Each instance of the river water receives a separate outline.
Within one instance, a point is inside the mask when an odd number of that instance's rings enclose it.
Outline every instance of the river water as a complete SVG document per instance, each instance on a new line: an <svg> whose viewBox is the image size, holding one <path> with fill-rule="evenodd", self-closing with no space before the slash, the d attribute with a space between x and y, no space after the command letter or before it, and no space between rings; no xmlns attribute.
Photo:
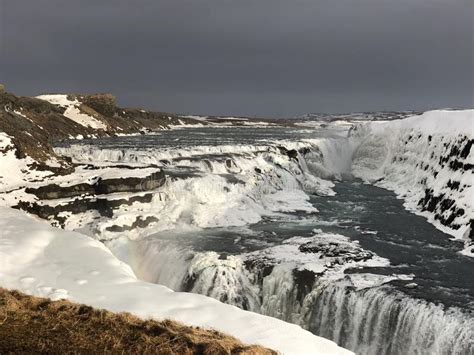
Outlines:
<svg viewBox="0 0 474 355"><path fill-rule="evenodd" d="M349 174L341 174L334 182L335 196L310 194L309 202L318 212L289 211L274 217L265 217L258 222L242 226L216 226L212 228L179 228L162 231L130 242L133 256L129 261L137 276L145 280L162 284L176 290L202 293L243 308L281 318L299 324L318 335L334 340L340 345L363 354L474 354L474 260L459 253L463 246L427 222L425 218L407 211L394 193L352 178ZM155 135L99 140L101 149L134 149L149 150L191 148L195 146L251 145L264 147L268 142L312 139L316 138L343 139L347 128L342 126L329 129L235 127L231 128L200 128L171 130ZM361 248L388 260L389 264L377 266L348 268L339 278L323 279L313 272L306 272L300 268L292 270L267 265L264 256L259 262L258 253L278 246L295 237L312 238L316 232L322 235L340 235L357 242ZM232 158L233 152L200 154L197 159L215 160ZM357 287L347 277L352 275L368 282L367 287ZM166 163L169 168L178 161ZM253 255L252 263L248 261L248 255Z"/></svg>

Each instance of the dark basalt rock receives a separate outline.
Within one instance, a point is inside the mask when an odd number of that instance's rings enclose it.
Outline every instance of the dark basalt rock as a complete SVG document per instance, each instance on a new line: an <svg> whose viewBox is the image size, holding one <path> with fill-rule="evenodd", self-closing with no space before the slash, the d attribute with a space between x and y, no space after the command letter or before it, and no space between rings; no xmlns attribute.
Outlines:
<svg viewBox="0 0 474 355"><path fill-rule="evenodd" d="M244 265L246 269L257 275L258 275L258 280L263 280L266 276L270 275L273 270L274 266L274 265L270 263L267 259L263 258L252 258L250 259L245 259L244 261Z"/></svg>
<svg viewBox="0 0 474 355"><path fill-rule="evenodd" d="M309 153L310 151L311 153L311 149L307 147L304 147L300 149L299 152L300 154L305 155Z"/></svg>
<svg viewBox="0 0 474 355"><path fill-rule="evenodd" d="M444 195L446 194L434 195L433 189L425 189L425 196L417 202L420 207L422 211L428 211L434 213L434 218L444 225L456 230L462 227L458 224L454 223L456 218L465 214L464 209L456 207L456 201L450 198ZM448 187L450 184L448 181Z"/></svg>
<svg viewBox="0 0 474 355"><path fill-rule="evenodd" d="M422 211L427 211L434 214L434 218L442 224L455 230L460 228L461 226L455 222L458 217L463 216L466 212L463 208L459 208L456 203L455 199L451 198L448 192L435 195L433 189L426 188L424 196L417 202ZM464 135L459 137L454 143L446 142L443 143L444 150L443 154L439 157L438 163L441 168L448 168L454 172L460 170L469 173L474 171L474 165L466 162L470 154L474 140ZM446 183L446 187L454 191L463 191L466 186L461 186L460 181L450 180ZM433 166L432 173L434 178L438 177L439 172ZM423 163L419 168L426 168ZM426 180L419 182L426 185ZM430 155L434 158L434 152ZM427 141L431 142L430 136Z"/></svg>
<svg viewBox="0 0 474 355"><path fill-rule="evenodd" d="M117 109L116 103L116 99L113 95L105 93L103 94L81 95L72 98L76 98L99 113L106 116L114 116Z"/></svg>
<svg viewBox="0 0 474 355"><path fill-rule="evenodd" d="M245 185L245 182L237 177L235 174L219 174L217 175L224 178L231 184L240 184Z"/></svg>
<svg viewBox="0 0 474 355"><path fill-rule="evenodd" d="M293 269L293 276L296 287L297 295L297 300L301 303L303 302L305 297L310 293L313 288L314 284L316 280L316 274L313 272L305 269L301 270Z"/></svg>
<svg viewBox="0 0 474 355"><path fill-rule="evenodd" d="M17 158L21 159L28 156L37 161L37 166L43 166L45 171L49 169L45 162L52 158L57 160L65 166L69 164L55 154L52 148L51 142L57 140L79 135L87 136L95 132L91 128L85 127L63 116L64 108L62 108L39 99L23 97L18 97L9 93L0 93L0 130L12 137L12 141ZM97 133L98 137L103 133Z"/></svg>
<svg viewBox="0 0 474 355"><path fill-rule="evenodd" d="M226 162L226 167L230 169L231 168L234 166L235 166L235 164L232 159L226 159L225 164Z"/></svg>
<svg viewBox="0 0 474 355"><path fill-rule="evenodd" d="M145 218L139 217L135 218L137 219L129 226L119 226L115 225L107 227L106 228L107 231L114 232L120 232L129 231L138 228L144 228L151 224L151 223L159 221L157 220L159 219L153 216L149 216Z"/></svg>
<svg viewBox="0 0 474 355"><path fill-rule="evenodd" d="M462 149L460 153L460 157L464 159L468 157L470 153L472 146L474 143L474 139L469 139Z"/></svg>
<svg viewBox="0 0 474 355"><path fill-rule="evenodd" d="M277 146L281 154L287 155L290 159L298 159L298 151L294 149L288 150L286 147L282 146Z"/></svg>
<svg viewBox="0 0 474 355"><path fill-rule="evenodd" d="M371 259L375 255L371 252L356 246L337 243L335 242L326 243L322 242L315 242L311 241L311 242L306 243L299 246L299 251L305 253L318 253L320 254L319 258L332 257L337 259L332 261L335 263L344 263L350 261L363 261Z"/></svg>
<svg viewBox="0 0 474 355"><path fill-rule="evenodd" d="M287 154L290 159L297 159L298 157L298 151L294 149L287 151Z"/></svg>
<svg viewBox="0 0 474 355"><path fill-rule="evenodd" d="M282 146L277 146L278 151L279 150L281 154L285 154L286 155L288 151L288 149L286 147Z"/></svg>
<svg viewBox="0 0 474 355"><path fill-rule="evenodd" d="M78 196L82 194L93 194L94 190L93 185L84 183L80 184L64 187L54 184L49 185L36 188L26 188L25 191L26 193L33 194L37 197L42 200L47 199L56 199L73 197Z"/></svg>
<svg viewBox="0 0 474 355"><path fill-rule="evenodd" d="M453 190L459 190L460 184L460 182L458 181L453 181L450 179L447 184L447 188L448 187Z"/></svg>
<svg viewBox="0 0 474 355"><path fill-rule="evenodd" d="M192 292L192 290L194 286L197 279L197 275L193 274L188 274L183 282L183 291L186 292Z"/></svg>
<svg viewBox="0 0 474 355"><path fill-rule="evenodd" d="M87 211L96 211L101 216L109 218L113 216L113 211L121 206L125 205L129 206L136 202L145 203L151 203L153 196L152 192L141 196L133 196L127 199L121 199L109 200L105 198L77 198L74 200L64 204L52 206L48 205L43 205L36 202L29 202L21 201L12 208L20 209L36 215L41 218L46 219L51 219L58 221L62 228L66 219L67 218L57 216L62 212L69 212L73 214L83 213Z"/></svg>
<svg viewBox="0 0 474 355"><path fill-rule="evenodd" d="M89 184L85 183L68 186L61 186L56 184L52 184L35 188L26 188L25 192L32 194L42 200L46 200L75 197L86 194L87 195L101 195L119 192L136 192L152 190L157 188L163 185L166 179L165 173L163 171L159 171L143 178L137 177L109 179L103 179L99 178L94 184Z"/></svg>

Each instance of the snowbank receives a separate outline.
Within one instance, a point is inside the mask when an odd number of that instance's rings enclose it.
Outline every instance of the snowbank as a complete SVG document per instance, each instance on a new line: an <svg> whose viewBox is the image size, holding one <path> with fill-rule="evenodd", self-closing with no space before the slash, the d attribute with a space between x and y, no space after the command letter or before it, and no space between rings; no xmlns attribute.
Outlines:
<svg viewBox="0 0 474 355"><path fill-rule="evenodd" d="M369 182L373 182L382 187L392 190L405 200L405 205L408 209L427 217L430 222L443 231L465 241L466 245L465 255L474 255L473 239L474 211L474 154L472 150L474 139L474 110L453 111L439 110L401 120L389 122L373 122L368 125L368 133L354 154L352 169L353 174Z"/></svg>
<svg viewBox="0 0 474 355"><path fill-rule="evenodd" d="M35 160L28 156L22 159L17 158L16 149L12 141L12 138L3 132L0 132L0 164L1 168L0 173L0 192L12 190L24 184L28 181L32 181L44 178L53 174L48 171L31 169L32 164L36 163ZM50 160L49 165L53 166L58 164L57 161ZM2 198L0 198L0 203L1 205Z"/></svg>
<svg viewBox="0 0 474 355"><path fill-rule="evenodd" d="M93 117L82 112L80 108L81 103L76 100L68 100L68 95L60 94L56 94L52 95L43 95L37 96L37 98L65 108L66 109L63 115L68 118L85 127L89 127L95 129L107 130L107 125L101 121Z"/></svg>
<svg viewBox="0 0 474 355"><path fill-rule="evenodd" d="M0 283L2 287L18 289L29 294L57 299L63 298L116 312L126 311L145 318L150 317L161 319L167 318L179 321L189 325L213 328L237 337L244 342L264 345L287 354L351 354L346 350L341 348L331 341L315 336L297 326L272 318L241 310L200 295L174 292L166 287L137 280L129 266L121 262L101 243L78 233L55 229L47 224L12 209L0 207L1 218L0 223Z"/></svg>

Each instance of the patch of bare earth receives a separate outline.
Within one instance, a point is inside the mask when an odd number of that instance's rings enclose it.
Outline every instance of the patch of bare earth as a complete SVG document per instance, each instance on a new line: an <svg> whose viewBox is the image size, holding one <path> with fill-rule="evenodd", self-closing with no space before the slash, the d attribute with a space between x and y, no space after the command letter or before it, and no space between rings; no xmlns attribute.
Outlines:
<svg viewBox="0 0 474 355"><path fill-rule="evenodd" d="M169 320L160 322L152 320L144 320L127 313L114 313L63 300L57 301L25 295L19 292L0 289L0 354L49 353L53 354L76 353L166 354L249 354L256 355L277 353L259 346L246 346L233 337L215 331L186 326Z"/></svg>

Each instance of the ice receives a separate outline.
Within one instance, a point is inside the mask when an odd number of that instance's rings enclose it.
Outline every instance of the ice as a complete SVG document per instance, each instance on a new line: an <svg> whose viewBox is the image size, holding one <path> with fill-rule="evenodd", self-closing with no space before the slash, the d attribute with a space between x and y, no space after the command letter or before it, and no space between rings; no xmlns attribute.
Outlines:
<svg viewBox="0 0 474 355"><path fill-rule="evenodd" d="M260 344L274 349L286 354L346 354L350 353L330 341L312 334L297 326L272 318L245 311L204 296L186 293L174 292L166 287L137 280L129 266L120 261L101 243L78 233L59 230L13 209L0 207L0 212L3 217L0 221L0 286L7 288L17 289L29 294L57 299L63 298L116 312L126 311L143 318L172 319L190 325L211 328L230 334L249 344ZM87 281L86 288L83 281Z"/></svg>
<svg viewBox="0 0 474 355"><path fill-rule="evenodd" d="M467 236L472 233L470 224L474 215L474 176L472 167L474 162L474 153L471 147L474 137L474 110L452 111L441 110L428 112L422 115L389 122L373 122L361 128L366 136L355 152L351 172L358 177L393 191L400 197L404 199L406 208L425 217L440 230L466 242L465 254L472 256L474 248L470 245L474 242Z"/></svg>

